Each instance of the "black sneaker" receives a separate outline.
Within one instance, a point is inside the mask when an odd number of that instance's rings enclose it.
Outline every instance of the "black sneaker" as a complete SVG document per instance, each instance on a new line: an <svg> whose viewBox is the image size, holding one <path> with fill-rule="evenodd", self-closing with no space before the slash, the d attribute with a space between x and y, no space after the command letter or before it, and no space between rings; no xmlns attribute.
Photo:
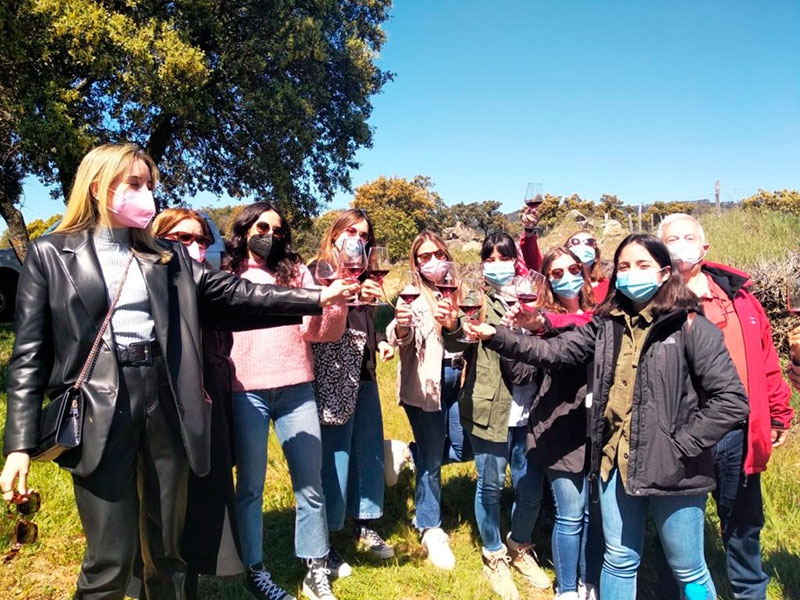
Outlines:
<svg viewBox="0 0 800 600"><path fill-rule="evenodd" d="M331 579L344 578L352 575L352 568L335 549L331 547L327 559L327 567L330 572Z"/></svg>
<svg viewBox="0 0 800 600"><path fill-rule="evenodd" d="M296 598L284 590L274 582L272 581L270 573L260 565L248 566L245 571L245 586L248 592L255 598L259 600L296 600Z"/></svg>
<svg viewBox="0 0 800 600"><path fill-rule="evenodd" d="M356 523L354 533L358 544L364 548L371 555L376 558L383 559L387 559L394 556L394 549L384 541L377 532L361 523Z"/></svg>
<svg viewBox="0 0 800 600"><path fill-rule="evenodd" d="M302 590L304 595L311 600L336 600L336 597L332 594L329 577L331 573L327 567L327 562L326 558L318 558L316 559L308 559L305 561L308 567L307 573L303 581Z"/></svg>

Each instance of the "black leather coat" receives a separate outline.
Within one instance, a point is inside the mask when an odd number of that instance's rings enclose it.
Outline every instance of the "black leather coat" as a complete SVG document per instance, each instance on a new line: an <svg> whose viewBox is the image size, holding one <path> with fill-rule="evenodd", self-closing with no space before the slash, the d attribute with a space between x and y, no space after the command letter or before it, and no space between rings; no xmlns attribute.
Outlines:
<svg viewBox="0 0 800 600"><path fill-rule="evenodd" d="M39 238L31 244L18 287L16 314L16 340L9 366L4 454L36 447L40 412L45 397L55 398L62 394L77 378L108 309L106 287L90 231L69 235L55 234ZM180 244L164 243L174 254L167 263L153 253L137 253L137 259L147 287L157 339L166 358L183 441L191 468L199 476L209 471L210 401L204 393L202 374L201 327L235 330L251 329L297 322L296 315L320 313L319 292L253 284L232 275L200 265L191 259ZM57 462L75 475L86 476L93 472L104 453L116 404L119 382L118 368L111 332L106 330L91 377L84 385L87 401L82 449L63 454Z"/></svg>

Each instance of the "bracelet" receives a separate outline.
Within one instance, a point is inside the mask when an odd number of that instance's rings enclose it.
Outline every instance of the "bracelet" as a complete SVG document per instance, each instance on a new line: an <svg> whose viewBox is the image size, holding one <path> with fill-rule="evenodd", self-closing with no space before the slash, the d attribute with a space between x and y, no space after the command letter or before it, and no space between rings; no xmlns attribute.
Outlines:
<svg viewBox="0 0 800 600"><path fill-rule="evenodd" d="M524 232L528 234L538 235L540 232L539 226L535 226L531 228L527 227L524 227Z"/></svg>

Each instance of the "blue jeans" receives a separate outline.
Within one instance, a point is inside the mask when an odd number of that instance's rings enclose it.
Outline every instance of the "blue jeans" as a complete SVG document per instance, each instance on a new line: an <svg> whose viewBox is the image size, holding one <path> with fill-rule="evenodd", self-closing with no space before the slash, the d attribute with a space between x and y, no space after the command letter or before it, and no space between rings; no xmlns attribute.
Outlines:
<svg viewBox="0 0 800 600"><path fill-rule="evenodd" d="M769 578L763 570L761 562L760 533L764 525L764 517L760 474L745 476L743 466L746 442L746 432L742 428L729 431L713 448L717 486L713 494L717 507L726 555L728 577L734 597L738 600L765 600Z"/></svg>
<svg viewBox="0 0 800 600"><path fill-rule="evenodd" d="M441 405L446 408L445 419L447 436L444 449L445 455L443 464L469 461L473 459L473 454L469 439L465 434L461 423L458 402L458 396L460 389L461 368L457 369L445 365L442 372L441 397Z"/></svg>
<svg viewBox="0 0 800 600"><path fill-rule="evenodd" d="M382 410L376 381L360 381L354 415L345 424L337 426L322 426L322 483L326 501L328 525L331 531L343 530L346 514L357 520L377 519L382 516L384 499L384 462Z"/></svg>
<svg viewBox="0 0 800 600"><path fill-rule="evenodd" d="M558 593L577 591L579 575L581 581L586 582L586 551L589 517L588 494L588 482L585 473L572 473L548 468L547 474L552 489L556 507L555 524L552 534L552 551L554 567L556 573ZM599 547L592 551L602 551Z"/></svg>
<svg viewBox="0 0 800 600"><path fill-rule="evenodd" d="M322 452L319 422L312 383L305 383L266 390L233 393L233 407L234 447L237 460L236 473L235 504L243 564L261 564L263 547L263 496L267 463L267 444L270 420L274 421L276 433L286 458L296 501L295 552L299 558L317 558L325 556L329 549L328 532L321 476Z"/></svg>
<svg viewBox="0 0 800 600"><path fill-rule="evenodd" d="M515 497L511 515L511 538L518 543L530 543L533 529L541 504L544 473L543 469L526 460L526 443L527 427L508 427L508 442L491 442L470 434L470 439L475 455L475 461L478 477L475 501L475 514L483 546L489 552L500 550L503 545L501 530L500 497L505 483L506 467L510 465Z"/></svg>
<svg viewBox="0 0 800 600"><path fill-rule="evenodd" d="M691 582L705 586L708 600L716 599L716 592L705 561L703 541L705 510L707 494L680 496L661 496L635 497L627 494L615 468L606 482L600 484L600 498L606 547L600 582L600 598L608 598L616 600L636 600L636 577L641 558L645 526L648 508L652 510L653 518L667 561L681 589Z"/></svg>

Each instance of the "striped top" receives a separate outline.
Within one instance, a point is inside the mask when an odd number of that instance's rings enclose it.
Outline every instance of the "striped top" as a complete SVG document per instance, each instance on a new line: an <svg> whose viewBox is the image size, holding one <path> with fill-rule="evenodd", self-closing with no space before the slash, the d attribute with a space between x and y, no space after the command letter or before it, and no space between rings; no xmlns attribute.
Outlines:
<svg viewBox="0 0 800 600"><path fill-rule="evenodd" d="M131 264L121 295L111 319L110 327L116 344L123 345L155 339L154 324L146 284L136 259ZM109 307L117 291L124 269L131 252L130 233L129 228L113 228L97 227L94 232L94 242L106 287Z"/></svg>

